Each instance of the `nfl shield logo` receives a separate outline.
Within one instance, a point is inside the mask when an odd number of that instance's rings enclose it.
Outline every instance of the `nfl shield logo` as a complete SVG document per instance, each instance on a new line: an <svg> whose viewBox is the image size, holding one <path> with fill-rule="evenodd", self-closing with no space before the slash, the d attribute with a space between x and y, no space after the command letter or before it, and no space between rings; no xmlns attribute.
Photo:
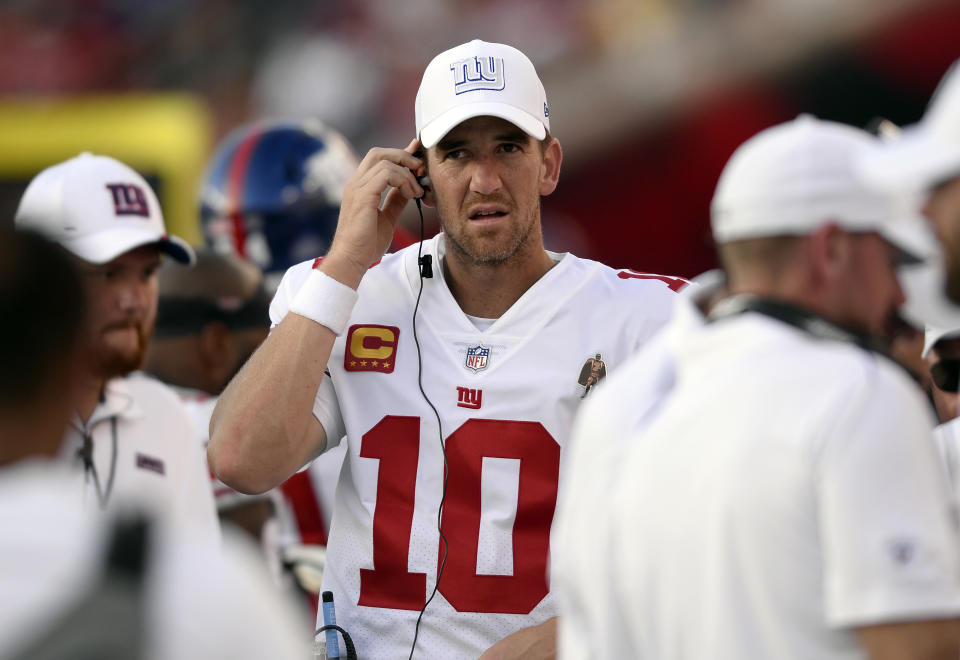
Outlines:
<svg viewBox="0 0 960 660"><path fill-rule="evenodd" d="M487 368L489 363L490 349L478 344L476 347L467 347L465 366L470 369L475 373Z"/></svg>

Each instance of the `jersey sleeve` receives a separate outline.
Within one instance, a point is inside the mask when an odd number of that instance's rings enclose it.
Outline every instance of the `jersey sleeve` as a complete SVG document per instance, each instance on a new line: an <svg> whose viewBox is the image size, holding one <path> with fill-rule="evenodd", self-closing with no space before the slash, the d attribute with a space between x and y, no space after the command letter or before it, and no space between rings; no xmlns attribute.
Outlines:
<svg viewBox="0 0 960 660"><path fill-rule="evenodd" d="M326 450L338 445L346 434L345 427L336 394L329 373L325 373L314 400L313 415L322 425L327 438ZM280 323L289 311L291 300L308 277L317 260L300 263L287 270L280 283L269 309L271 329Z"/></svg>
<svg viewBox="0 0 960 660"><path fill-rule="evenodd" d="M332 381L328 374L325 374L315 398L313 409L313 415L323 426L327 439L325 452L333 447L339 445L346 432L345 426L336 394Z"/></svg>
<svg viewBox="0 0 960 660"><path fill-rule="evenodd" d="M932 440L930 421L919 393L888 378L879 378L861 395L864 405L846 405L819 457L818 503L824 566L825 611L828 626L847 627L916 619L920 617L937 618L960 614L960 558L957 529L945 473Z"/></svg>
<svg viewBox="0 0 960 660"><path fill-rule="evenodd" d="M283 276L269 308L269 314L271 325L271 329L277 326L289 312L291 302L294 296L308 277L313 267L313 261L305 261L289 268Z"/></svg>

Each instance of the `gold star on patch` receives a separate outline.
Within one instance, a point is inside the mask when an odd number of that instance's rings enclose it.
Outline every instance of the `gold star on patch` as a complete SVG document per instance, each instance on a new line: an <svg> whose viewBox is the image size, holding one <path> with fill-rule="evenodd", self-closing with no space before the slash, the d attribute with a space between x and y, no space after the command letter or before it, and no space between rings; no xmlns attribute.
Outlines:
<svg viewBox="0 0 960 660"><path fill-rule="evenodd" d="M389 369L391 365L390 364L389 362L384 362L383 361L382 366L385 369Z"/></svg>
<svg viewBox="0 0 960 660"><path fill-rule="evenodd" d="M367 361L362 359L360 364L362 368L363 367L367 366Z"/></svg>
<svg viewBox="0 0 960 660"><path fill-rule="evenodd" d="M355 367L357 364L358 363L354 360L351 360L350 362L350 366Z"/></svg>
<svg viewBox="0 0 960 660"><path fill-rule="evenodd" d="M379 365L378 361L374 360L372 361L371 362L372 366L375 367L379 366Z"/></svg>

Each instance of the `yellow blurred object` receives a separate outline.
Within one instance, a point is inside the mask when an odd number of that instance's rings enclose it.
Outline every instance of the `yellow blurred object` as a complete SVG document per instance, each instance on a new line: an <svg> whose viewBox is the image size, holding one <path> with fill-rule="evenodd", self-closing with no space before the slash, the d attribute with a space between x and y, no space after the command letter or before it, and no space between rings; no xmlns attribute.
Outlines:
<svg viewBox="0 0 960 660"><path fill-rule="evenodd" d="M0 97L0 181L26 184L39 170L85 151L112 156L133 167L155 186L164 214L167 231L195 244L202 242L196 204L196 192L211 145L211 128L208 108L198 97L180 93L165 94L127 94L68 97Z"/></svg>

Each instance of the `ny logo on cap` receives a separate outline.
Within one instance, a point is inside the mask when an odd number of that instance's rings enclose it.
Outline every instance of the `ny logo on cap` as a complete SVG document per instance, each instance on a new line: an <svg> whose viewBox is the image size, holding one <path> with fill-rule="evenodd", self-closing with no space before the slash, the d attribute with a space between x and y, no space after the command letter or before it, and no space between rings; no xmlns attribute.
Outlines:
<svg viewBox="0 0 960 660"><path fill-rule="evenodd" d="M450 66L450 70L454 72L455 91L457 95L472 91L483 90L499 91L505 89L505 83L502 58L486 57L475 57L455 61Z"/></svg>
<svg viewBox="0 0 960 660"><path fill-rule="evenodd" d="M150 217L149 209L145 193L141 187L133 184L106 184L106 188L109 189L112 195L116 215L136 215L144 217Z"/></svg>

